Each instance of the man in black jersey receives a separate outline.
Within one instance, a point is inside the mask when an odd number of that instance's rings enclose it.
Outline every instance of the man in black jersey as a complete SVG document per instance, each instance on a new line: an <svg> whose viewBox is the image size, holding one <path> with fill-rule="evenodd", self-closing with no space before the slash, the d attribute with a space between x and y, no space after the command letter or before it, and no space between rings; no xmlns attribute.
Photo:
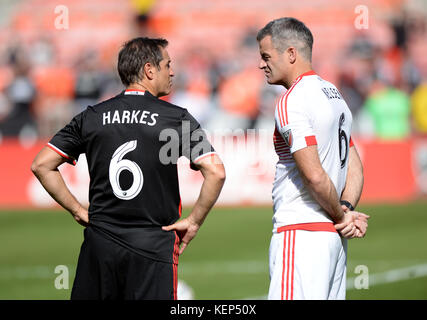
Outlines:
<svg viewBox="0 0 427 320"><path fill-rule="evenodd" d="M34 159L31 169L49 194L63 207L70 212L76 221L86 227L84 231L84 241L81 248L71 299L176 299L178 257L195 235L220 194L225 178L224 166L197 121L184 109L159 99L171 91L173 73L167 48L168 42L163 39L137 38L125 44L119 54L118 71L126 90L108 100L87 108L56 134ZM181 220L181 203L178 184L177 161L180 156L188 157L192 169L201 171L204 181L198 198L189 216ZM90 175L89 198L89 209L84 208L71 193L64 182L58 167L65 162L74 165L82 152L86 155Z"/></svg>

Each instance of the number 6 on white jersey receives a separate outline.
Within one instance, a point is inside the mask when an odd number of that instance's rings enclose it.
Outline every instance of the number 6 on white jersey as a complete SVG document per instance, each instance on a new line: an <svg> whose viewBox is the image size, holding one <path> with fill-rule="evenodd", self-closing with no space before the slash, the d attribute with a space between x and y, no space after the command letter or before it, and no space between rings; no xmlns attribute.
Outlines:
<svg viewBox="0 0 427 320"><path fill-rule="evenodd" d="M109 178L111 186L116 197L123 200L130 200L136 197L140 192L142 188L143 184L143 176L141 168L134 162L125 158L123 161L123 157L128 153L136 149L137 145L137 140L133 140L123 144L119 147L115 151L110 162L109 171ZM120 174L123 170L127 170L131 172L133 177L133 182L130 188L124 191L120 186L119 180Z"/></svg>

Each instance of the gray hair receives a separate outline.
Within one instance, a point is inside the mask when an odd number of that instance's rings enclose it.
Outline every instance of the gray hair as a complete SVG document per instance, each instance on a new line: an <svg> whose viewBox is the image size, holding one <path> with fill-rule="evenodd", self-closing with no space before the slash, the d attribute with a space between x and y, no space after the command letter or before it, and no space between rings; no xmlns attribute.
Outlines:
<svg viewBox="0 0 427 320"><path fill-rule="evenodd" d="M306 60L311 62L313 42L313 36L311 32L304 23L294 18L288 17L284 17L271 21L257 33L257 41L261 41L265 36L271 36L272 42L275 49L282 53L290 46L294 46L298 51Z"/></svg>

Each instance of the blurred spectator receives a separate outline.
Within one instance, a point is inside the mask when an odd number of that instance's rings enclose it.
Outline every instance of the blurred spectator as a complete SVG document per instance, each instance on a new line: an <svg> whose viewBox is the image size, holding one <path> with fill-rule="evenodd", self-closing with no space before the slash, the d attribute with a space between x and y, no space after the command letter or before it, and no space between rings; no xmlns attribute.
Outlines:
<svg viewBox="0 0 427 320"><path fill-rule="evenodd" d="M77 72L74 90L74 101L75 109L74 113L76 114L86 109L87 106L97 104L101 96L101 89L100 67L98 61L96 52L90 51L81 56L77 64Z"/></svg>
<svg viewBox="0 0 427 320"><path fill-rule="evenodd" d="M274 121L274 117L275 109L278 97L282 96L285 92L282 86L276 86L268 85L266 82L262 87L260 94L260 97L262 97L259 102L259 111L255 126L256 129L272 131L273 134L275 125Z"/></svg>
<svg viewBox="0 0 427 320"><path fill-rule="evenodd" d="M227 73L224 77L218 88L218 99L221 109L215 115L215 127L219 127L229 129L246 129L255 128L256 123L260 110L261 91L265 82L262 73L257 67L258 63L258 45L256 41L256 36L251 29L242 38L241 44L236 50L236 55L232 61L228 61L228 66Z"/></svg>
<svg viewBox="0 0 427 320"><path fill-rule="evenodd" d="M412 92L417 85L420 83L421 76L413 61L408 53L410 41L413 36L417 34L418 25L413 23L413 19L412 15L402 8L402 11L396 13L389 23L394 37L394 41L390 47L385 49L379 60L378 72L382 73L382 77L387 79L390 84L407 92Z"/></svg>
<svg viewBox="0 0 427 320"><path fill-rule="evenodd" d="M411 97L413 118L414 126L418 133L422 134L427 135L427 82L424 82L417 87L413 93Z"/></svg>
<svg viewBox="0 0 427 320"><path fill-rule="evenodd" d="M130 0L131 4L136 12L135 23L136 21L136 29L137 36L149 36L151 33L149 29L150 15L152 8L157 0Z"/></svg>
<svg viewBox="0 0 427 320"><path fill-rule="evenodd" d="M24 50L20 47L16 47L11 50L9 58L9 63L13 72L13 78L10 84L6 89L3 99L4 103L6 98L8 107L4 108L4 116L0 122L0 132L3 137L20 136L24 139L37 137L37 126L34 119L32 108L36 95L36 91L34 85L29 76L30 69L29 60Z"/></svg>
<svg viewBox="0 0 427 320"><path fill-rule="evenodd" d="M234 118L234 124L230 124L230 127L244 129L253 128L259 113L260 89L262 84L260 80L260 75L259 70L246 68L235 74L230 75L220 86L219 98L224 111L229 115Z"/></svg>
<svg viewBox="0 0 427 320"><path fill-rule="evenodd" d="M55 133L68 122L74 113L73 104L72 100L74 92L75 75L73 70L65 66L57 65L47 65L49 66L38 67L34 70L33 75L38 95L35 107L35 111L39 128L39 133L42 138L50 136Z"/></svg>
<svg viewBox="0 0 427 320"><path fill-rule="evenodd" d="M46 22L52 23L52 9L41 10L32 18L33 9L45 1L28 0L9 3L17 14L11 14L10 25L1 28L0 37L5 40L0 48L0 127L4 135L19 135L23 127L35 129L41 138L51 135L68 121L72 115L97 102L116 95L123 89L116 70L117 54L121 42L135 36L159 36L170 40L175 72L174 91L167 99L173 103L185 106L207 130L226 129L271 128L276 99L283 93L280 87L266 85L263 75L258 69L259 58L255 32L265 19L265 13L254 10L252 15L229 8L240 7L236 0L215 2L142 0L129 0L119 4L113 0L103 0L101 9L97 4L90 6L77 1L71 12L70 30L60 32L45 27ZM408 95L411 96L413 124L417 132L426 132L427 121L425 108L426 84L421 85L421 80L427 76L427 61L425 40L427 28L425 0L395 1L393 5L378 4L379 8L389 9L386 14L379 16L372 9L369 29L357 31L350 41L339 36L329 39L334 50L325 49L326 42L315 44L315 50L327 52L326 57L335 63L337 52L342 57L330 74L338 76L338 86L353 113L355 134L371 137L405 137L408 133ZM13 66L13 76L9 75L9 67L3 68L7 56L2 52L13 43L13 47L30 47L31 54ZM337 27L337 34L348 34L356 29L343 18L336 21L326 19L317 32ZM320 59L316 70L327 70L331 62ZM347 11L349 19L354 17L353 7L343 3L343 14ZM295 14L306 11L306 5L295 6ZM100 19L117 16L121 18L101 24ZM247 11L253 10L255 1L248 1ZM91 52L82 51L89 42ZM389 113L382 110L387 103ZM281 8L287 7L287 3L280 3ZM317 23L307 18L307 23ZM382 89L377 89L380 80ZM0 0L0 10L4 8Z"/></svg>
<svg viewBox="0 0 427 320"><path fill-rule="evenodd" d="M209 75L210 70L209 69L212 62L208 52L201 49L193 49L184 57L180 64L185 66L185 69L183 69L177 73L174 80L174 91L170 98L170 102L177 105L181 105L189 111L203 127L205 127L210 118L212 110L215 108L211 99L211 94L212 90Z"/></svg>
<svg viewBox="0 0 427 320"><path fill-rule="evenodd" d="M365 103L364 108L371 118L374 125L374 130L376 137L386 140L397 140L406 138L411 134L410 117L410 103L409 96L404 92L398 89L385 85L382 81L378 80L372 86L372 92L368 97Z"/></svg>
<svg viewBox="0 0 427 320"><path fill-rule="evenodd" d="M112 64L108 67L101 71L99 76L101 81L101 92L100 101L106 100L116 95L120 92L125 89L121 81L117 71L116 64L116 57L114 57L114 64Z"/></svg>
<svg viewBox="0 0 427 320"><path fill-rule="evenodd" d="M370 87L373 81L373 77L375 73L375 59L376 49L370 38L364 33L362 32L355 35L350 44L348 49L344 51L341 63L342 67L338 72L338 86L340 91L348 105L352 113L354 118L357 118L366 98L369 93Z"/></svg>
<svg viewBox="0 0 427 320"><path fill-rule="evenodd" d="M44 35L38 39L32 47L31 50L31 54L30 58L33 65L41 66L45 66L51 64L52 64L53 60L55 56L54 50L55 50L52 44L52 40L48 37Z"/></svg>

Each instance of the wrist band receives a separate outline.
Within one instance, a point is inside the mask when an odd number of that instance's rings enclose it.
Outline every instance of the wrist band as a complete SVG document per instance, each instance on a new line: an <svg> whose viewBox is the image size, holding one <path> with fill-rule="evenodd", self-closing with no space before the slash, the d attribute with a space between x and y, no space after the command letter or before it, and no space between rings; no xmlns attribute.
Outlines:
<svg viewBox="0 0 427 320"><path fill-rule="evenodd" d="M349 208L350 211L354 211L355 209L352 204L348 201L344 200L341 200L340 203L341 205L345 205L348 209Z"/></svg>

